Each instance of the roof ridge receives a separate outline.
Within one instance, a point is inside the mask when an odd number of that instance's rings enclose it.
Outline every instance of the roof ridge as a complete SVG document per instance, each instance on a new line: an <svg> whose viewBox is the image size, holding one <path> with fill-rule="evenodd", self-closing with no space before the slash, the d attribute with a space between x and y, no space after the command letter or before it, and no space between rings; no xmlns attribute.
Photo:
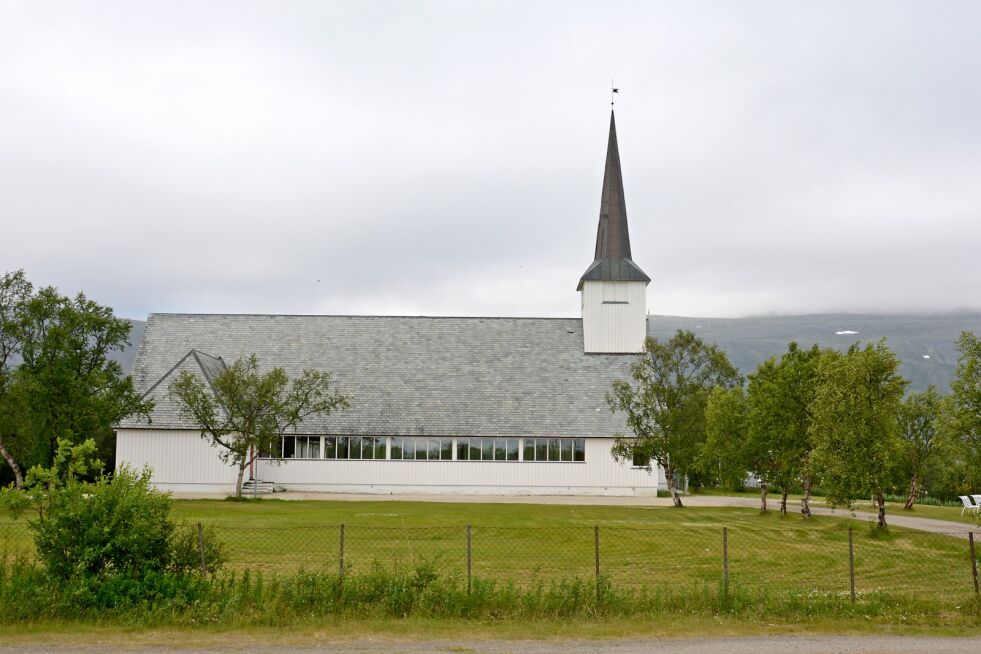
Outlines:
<svg viewBox="0 0 981 654"><path fill-rule="evenodd" d="M208 317L262 317L305 318L335 318L406 319L433 320L567 320L581 321L581 317L531 316L446 316L424 315L379 315L357 314L287 314L265 313L211 313L189 312L152 312L147 316L182 316L191 317L195 316Z"/></svg>

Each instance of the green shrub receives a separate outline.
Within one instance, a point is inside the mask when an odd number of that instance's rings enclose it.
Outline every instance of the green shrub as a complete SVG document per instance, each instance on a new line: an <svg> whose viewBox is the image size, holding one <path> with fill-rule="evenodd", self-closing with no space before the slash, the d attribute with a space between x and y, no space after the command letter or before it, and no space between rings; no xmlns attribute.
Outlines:
<svg viewBox="0 0 981 654"><path fill-rule="evenodd" d="M170 549L168 567L171 572L181 573L200 570L201 561L199 537L196 525L183 523L175 526L170 538ZM205 526L202 532L205 549L205 561L208 572L214 572L220 569L227 560L227 552L224 543L218 539L213 526Z"/></svg>
<svg viewBox="0 0 981 654"><path fill-rule="evenodd" d="M138 473L124 466L111 477L103 474L90 484L78 478L99 463L92 460L96 445L90 440L78 446L59 438L59 448L52 468L33 467L28 473L26 491L5 489L2 498L17 518L33 509L38 517L27 522L38 556L49 576L63 582L72 581L65 589L80 596L99 592L99 588L126 588L125 595L133 596L151 580L160 581L150 573L171 572L179 575L200 569L201 555L197 529L184 524L179 526L170 519L171 497L150 485L151 471L147 468ZM215 536L213 527L203 531L207 569L212 573L220 568L226 559L224 547ZM108 579L120 575L119 581Z"/></svg>
<svg viewBox="0 0 981 654"><path fill-rule="evenodd" d="M169 518L171 501L169 496L152 488L148 469L138 474L124 467L111 479L103 475L92 484L70 481L50 494L46 511L31 526L38 555L51 575L63 579L107 573L123 573L131 575L166 568L170 560L170 545L175 526Z"/></svg>

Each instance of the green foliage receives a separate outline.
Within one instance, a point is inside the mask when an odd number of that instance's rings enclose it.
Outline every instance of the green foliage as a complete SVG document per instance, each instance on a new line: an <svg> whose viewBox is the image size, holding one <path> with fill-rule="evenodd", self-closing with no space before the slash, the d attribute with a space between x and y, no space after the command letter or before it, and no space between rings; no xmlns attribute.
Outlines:
<svg viewBox="0 0 981 654"><path fill-rule="evenodd" d="M819 349L817 345L805 350L792 341L778 362L774 357L761 364L749 377L748 392L748 446L750 470L763 481L785 491L801 481L809 488L811 475L810 462L812 447L809 430L812 419L811 408L818 386L818 365L823 358L835 358L838 353Z"/></svg>
<svg viewBox="0 0 981 654"><path fill-rule="evenodd" d="M747 436L747 416L748 410L746 393L740 385L732 388L717 387L712 389L705 409L706 431L706 440L700 451L698 465L700 470L712 481L722 486L736 490L741 490L747 472L752 469L752 454L749 449L750 443Z"/></svg>
<svg viewBox="0 0 981 654"><path fill-rule="evenodd" d="M906 508L910 508L917 499L917 496L930 465L937 456L945 453L946 448L945 431L942 426L941 412L942 398L932 385L925 392L909 394L899 407L898 418L900 445L898 455L898 464L901 473L910 486L910 491L906 500Z"/></svg>
<svg viewBox="0 0 981 654"><path fill-rule="evenodd" d="M66 439L59 439L54 465L47 469L36 466L28 472L25 491L5 489L2 496L15 517L22 517L33 508L37 517L28 521L37 554L51 579L84 585L97 583L91 580L121 575L129 579L141 579L149 573L168 571L183 573L200 568L200 552L196 532L185 525L178 528L170 518L171 497L151 486L149 468L137 473L123 465L112 477L100 474L94 482L84 482L78 477L102 466L94 459L95 445L91 440L75 446ZM224 549L210 529L205 534L206 559L210 570L219 569L225 559Z"/></svg>
<svg viewBox="0 0 981 654"><path fill-rule="evenodd" d="M619 461L632 460L638 454L658 464L664 472L669 485L673 487L678 475L694 468L699 448L705 440L705 409L711 389L717 386L727 388L738 386L741 381L740 375L721 349L712 344L706 344L691 331L679 331L664 343L650 337L645 340L645 353L630 367L634 384L621 380L614 382L612 391L606 395L611 410L625 412L627 425L633 433L633 437L617 437L612 450L613 456ZM680 497L674 493L675 506L681 506Z"/></svg>
<svg viewBox="0 0 981 654"><path fill-rule="evenodd" d="M92 438L104 454L111 451L114 424L129 415L148 415L153 405L139 396L118 363L109 359L111 353L124 349L128 344L130 322L114 317L110 308L98 304L80 293L73 298L62 296L53 286L34 290L21 270L0 277L0 416L0 447L6 445L8 462L18 459L26 464L50 465L59 437L76 443ZM20 361L13 367L14 354Z"/></svg>
<svg viewBox="0 0 981 654"><path fill-rule="evenodd" d="M957 344L958 360L955 379L951 384L951 402L948 414L948 428L952 433L952 438L959 443L970 470L969 482L976 488L981 486L981 340L971 332L963 332Z"/></svg>
<svg viewBox="0 0 981 654"><path fill-rule="evenodd" d="M174 526L169 542L169 557L167 567L171 572L182 573L200 570L201 561L199 536L196 525L182 523ZM226 545L217 536L214 525L203 526L202 534L205 550L205 564L208 571L213 572L222 568L226 562L228 557Z"/></svg>
<svg viewBox="0 0 981 654"><path fill-rule="evenodd" d="M170 387L170 392L179 402L186 417L200 426L202 436L220 447L221 460L238 467L239 472L235 495L240 497L245 468L252 462L259 452L268 452L276 459L282 435L300 425L307 417L330 414L337 409L348 406L348 399L331 388L331 374L322 371L304 370L300 377L290 382L283 368L274 368L264 373L260 372L258 358L254 355L239 359L221 373L208 385L188 371L182 372Z"/></svg>
<svg viewBox="0 0 981 654"><path fill-rule="evenodd" d="M885 494L889 481L889 474L900 454L897 417L907 382L897 372L899 363L894 353L882 341L864 348L853 346L845 356L823 358L819 365L820 382L812 406L813 419L809 432L814 444L813 458L830 506L851 506L854 498L872 496L879 505L879 527L885 527Z"/></svg>
<svg viewBox="0 0 981 654"><path fill-rule="evenodd" d="M115 573L137 575L147 571L165 569L170 557L170 540L174 527L169 518L170 501L168 496L153 489L150 485L149 470L138 474L124 468L118 470L111 481L104 475L91 484L69 482L56 492L45 514L33 524L35 546L49 573L60 579Z"/></svg>
<svg viewBox="0 0 981 654"><path fill-rule="evenodd" d="M570 577L525 588L474 577L469 592L464 578L436 575L424 565L396 574L378 567L362 575L346 576L314 571L278 576L222 574L212 578L163 572L148 573L140 577L121 575L85 583L54 584L39 570L24 563L0 563L0 603L6 607L0 622L10 624L49 619L88 620L111 624L154 626L285 626L309 619L321 621L328 615L358 619L414 617L501 621L668 617L685 615L738 616L743 619L786 618L796 622L809 616L877 618L902 624L939 618L950 620L949 606L917 598L880 592L863 592L854 604L846 593L801 588L779 593L743 583L735 576L726 584L705 582L679 586L653 583L645 587L628 589L617 586L604 577ZM965 593L964 603L970 616L973 604Z"/></svg>

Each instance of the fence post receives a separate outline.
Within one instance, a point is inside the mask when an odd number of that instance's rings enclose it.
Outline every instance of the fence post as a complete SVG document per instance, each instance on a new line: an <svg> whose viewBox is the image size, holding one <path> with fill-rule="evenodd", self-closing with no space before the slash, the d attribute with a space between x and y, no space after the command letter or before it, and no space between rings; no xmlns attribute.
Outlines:
<svg viewBox="0 0 981 654"><path fill-rule="evenodd" d="M202 574L207 575L207 569L206 556L202 524L199 522L197 523L198 543L199 549L201 570Z"/></svg>
<svg viewBox="0 0 981 654"><path fill-rule="evenodd" d="M601 592L600 585L600 560L599 537L599 528L597 524L594 528L594 544L595 566L596 591L597 605L600 601Z"/></svg>
<svg viewBox="0 0 981 654"><path fill-rule="evenodd" d="M969 534L969 542L973 579L976 596L981 595L981 588L979 588L979 581L977 563L974 540L974 533L972 530Z"/></svg>
<svg viewBox="0 0 981 654"><path fill-rule="evenodd" d="M345 542L345 528L344 523L340 524L339 549L339 576L341 580L343 580L345 571L344 566Z"/></svg>
<svg viewBox="0 0 981 654"><path fill-rule="evenodd" d="M854 554L853 543L853 530L850 526L848 533L849 561L850 579L850 590L852 603L856 602L855 579Z"/></svg>
<svg viewBox="0 0 981 654"><path fill-rule="evenodd" d="M471 542L471 526L467 525L466 529L467 545L467 584L468 594L470 594L472 585L472 565Z"/></svg>
<svg viewBox="0 0 981 654"><path fill-rule="evenodd" d="M728 595L728 584L729 580L728 559L728 548L727 527L723 527L723 572L724 592L727 597Z"/></svg>

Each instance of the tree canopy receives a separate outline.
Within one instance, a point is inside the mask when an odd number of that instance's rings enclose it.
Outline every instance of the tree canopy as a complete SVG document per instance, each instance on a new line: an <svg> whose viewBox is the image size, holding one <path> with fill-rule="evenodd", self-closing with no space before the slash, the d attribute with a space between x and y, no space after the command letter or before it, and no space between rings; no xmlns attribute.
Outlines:
<svg viewBox="0 0 981 654"><path fill-rule="evenodd" d="M631 365L630 374L633 381L617 380L606 399L612 411L623 411L633 436L619 436L612 447L613 456L620 461L631 460L638 455L658 464L664 472L675 506L683 506L675 487L678 473L683 474L695 464L700 445L705 439L705 407L713 387L731 388L740 385L741 377L722 349L713 344L707 344L690 331L679 330L675 335L663 342L651 337L646 338L644 353Z"/></svg>
<svg viewBox="0 0 981 654"><path fill-rule="evenodd" d="M741 488L748 472L752 470L751 454L746 434L747 426L747 400L745 391L740 385L730 388L716 387L711 390L705 408L706 440L702 445L699 457L699 468L707 478L722 486L735 489Z"/></svg>
<svg viewBox="0 0 981 654"><path fill-rule="evenodd" d="M850 507L855 497L871 496L878 507L878 527L886 527L885 492L899 452L899 442L897 417L907 381L897 374L899 360L883 341L861 348L854 344L844 356L823 358L819 365L820 382L812 406L813 419L809 431L814 443L813 458L829 503L833 506L843 505Z"/></svg>
<svg viewBox="0 0 981 654"><path fill-rule="evenodd" d="M823 357L835 357L838 353L820 349L816 344L808 349L801 349L796 342L791 342L779 361L774 358L765 361L749 376L747 433L755 459L754 471L763 481L782 489L781 512L786 514L786 499L789 488L800 481L804 491L800 509L805 518L810 516L809 501L813 476L810 459L812 447L809 429L811 422L811 408L818 386L818 365Z"/></svg>
<svg viewBox="0 0 981 654"><path fill-rule="evenodd" d="M969 481L974 486L981 485L981 340L971 332L963 332L957 343L958 361L954 380L951 384L950 427L968 460L970 472Z"/></svg>
<svg viewBox="0 0 981 654"><path fill-rule="evenodd" d="M898 454L898 463L900 471L908 482L909 488L904 508L911 509L915 503L928 466L936 456L946 448L946 435L942 425L942 398L932 385L923 393L910 393L898 408L898 433L900 440L900 448Z"/></svg>
<svg viewBox="0 0 981 654"><path fill-rule="evenodd" d="M131 379L109 355L128 346L130 321L116 318L110 308L94 302L81 293L72 298L64 296L51 286L35 290L22 271L5 274L0 283L0 442L0 451L13 471L16 485L22 484L21 467L52 462L59 438L74 444L92 438L104 454L111 454L113 425L130 414L148 415L153 404L135 392Z"/></svg>
<svg viewBox="0 0 981 654"><path fill-rule="evenodd" d="M290 381L282 368L274 368L266 372L260 372L258 358L254 354L237 360L218 375L210 384L189 372L183 371L170 387L170 392L179 402L184 415L200 426L202 436L218 446L222 461L237 467L236 496L241 496L245 470L260 453L268 453L274 460L279 458L279 444L283 434L298 428L307 417L326 415L349 404L347 398L332 388L331 374L322 371L304 370L298 378Z"/></svg>

